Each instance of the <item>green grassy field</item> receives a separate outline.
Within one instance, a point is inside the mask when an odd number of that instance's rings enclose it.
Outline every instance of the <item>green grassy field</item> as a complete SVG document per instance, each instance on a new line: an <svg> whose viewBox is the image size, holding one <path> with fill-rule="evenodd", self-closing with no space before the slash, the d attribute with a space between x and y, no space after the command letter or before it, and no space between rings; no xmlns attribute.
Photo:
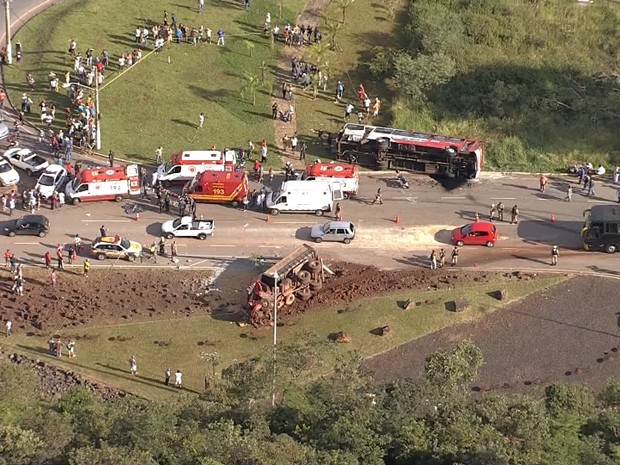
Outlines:
<svg viewBox="0 0 620 465"><path fill-rule="evenodd" d="M208 1L204 13L198 14L193 0L178 2L166 0L133 1L113 0L85 0L80 2L67 1L53 7L36 17L18 32L15 39L21 41L24 49L24 58L21 64L6 69L5 74L10 97L15 104L19 105L21 93L27 90L26 73L32 73L38 84L32 96L34 103L32 122L40 126L37 104L43 98L51 99L58 106L56 126L64 125L63 110L68 101L64 92L53 94L47 90L47 74L53 70L64 82L64 75L73 65L67 51L71 39L75 39L83 56L87 48L92 47L98 55L105 49L111 54L111 64L105 84L100 92L100 110L102 117L102 151L114 150L118 156L126 156L139 160L153 160L155 149L162 144L166 155L178 150L217 147L246 147L248 140L259 141L264 138L273 143L273 123L269 116L272 69L276 62L279 45L272 48L269 39L262 34L265 14L270 11L273 24L293 20L304 4L303 0L273 1L268 0L252 2L251 10L244 10L242 1L224 0ZM131 51L135 46L133 37L136 26L151 25L162 21L164 9L190 27L211 27L215 39L220 26L226 31L226 46L179 44L168 44L162 53L148 55L117 79L118 72L117 59L120 53ZM260 77L263 61L266 70L264 83L257 89L255 106L250 95L241 98L240 91L245 82L244 73ZM204 128L197 129L199 112L204 112L206 119Z"/></svg>
<svg viewBox="0 0 620 465"><path fill-rule="evenodd" d="M54 359L46 353L46 340L18 334L3 342L9 347L67 367L110 385L153 399L164 399L176 390L162 384L164 370L169 367L173 372L181 368L186 388L197 393L202 391L204 377L212 368L200 355L217 352L221 358L219 369L268 349L272 342L272 330L238 326L232 323L213 319L209 316L196 317L130 324L123 324L79 329L62 335L64 340L72 337L77 340L77 357L73 359ZM285 325L278 327L279 341L291 341L308 331L325 339L332 333L343 331L352 337L352 343L339 345L336 351L359 350L366 358L388 350L404 343L453 324L480 317L505 305L488 294L500 286L508 291L509 300L513 301L557 283L564 279L560 277L541 277L535 280L519 282L497 282L457 288L451 291L439 291L415 293L404 292L311 311L295 318L288 318ZM462 313L455 313L446 308L445 303L456 298L469 300L472 310ZM128 359L133 353L138 360L139 376L133 378L129 373ZM388 324L393 332L385 338L374 335L369 331ZM424 303L409 310L403 310L400 303L408 299ZM325 352L325 367L329 367L335 354L330 350Z"/></svg>

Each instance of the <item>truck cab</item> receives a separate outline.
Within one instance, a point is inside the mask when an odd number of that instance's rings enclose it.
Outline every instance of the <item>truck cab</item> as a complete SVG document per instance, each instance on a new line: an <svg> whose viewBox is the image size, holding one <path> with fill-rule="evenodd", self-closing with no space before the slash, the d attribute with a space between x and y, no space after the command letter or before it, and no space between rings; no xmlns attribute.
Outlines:
<svg viewBox="0 0 620 465"><path fill-rule="evenodd" d="M608 253L616 253L620 248L620 206L611 204L606 205L597 205L588 210L584 211L585 221L581 233L584 249L590 251L604 251Z"/></svg>

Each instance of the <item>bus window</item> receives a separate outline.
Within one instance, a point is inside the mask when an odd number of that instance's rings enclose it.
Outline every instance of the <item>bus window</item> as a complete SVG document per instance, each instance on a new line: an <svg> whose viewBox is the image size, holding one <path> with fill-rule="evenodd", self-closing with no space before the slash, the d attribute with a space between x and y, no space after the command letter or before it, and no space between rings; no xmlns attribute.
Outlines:
<svg viewBox="0 0 620 465"><path fill-rule="evenodd" d="M619 230L619 224L617 223L606 223L605 226L605 233L610 234L618 234Z"/></svg>

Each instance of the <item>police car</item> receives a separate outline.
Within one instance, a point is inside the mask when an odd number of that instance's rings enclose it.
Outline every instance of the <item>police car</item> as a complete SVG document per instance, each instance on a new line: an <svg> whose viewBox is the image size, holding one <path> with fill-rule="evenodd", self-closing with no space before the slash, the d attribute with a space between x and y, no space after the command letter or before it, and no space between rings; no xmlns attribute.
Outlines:
<svg viewBox="0 0 620 465"><path fill-rule="evenodd" d="M91 247L92 255L96 257L99 260L105 260L106 258L121 259L126 259L130 261L135 261L142 253L142 246L140 243L116 236L117 237L99 237L94 240Z"/></svg>

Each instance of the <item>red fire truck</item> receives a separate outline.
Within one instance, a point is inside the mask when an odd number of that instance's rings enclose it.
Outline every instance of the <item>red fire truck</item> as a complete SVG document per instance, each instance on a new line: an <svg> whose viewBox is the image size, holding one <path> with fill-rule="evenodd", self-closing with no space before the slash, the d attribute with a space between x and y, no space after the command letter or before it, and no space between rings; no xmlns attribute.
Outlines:
<svg viewBox="0 0 620 465"><path fill-rule="evenodd" d="M67 202L76 205L82 202L90 201L111 200L121 201L124 198L131 195L138 195L140 191L139 167L135 164L126 166L100 167L84 169L77 174L74 180L67 184L65 191L67 198Z"/></svg>
<svg viewBox="0 0 620 465"><path fill-rule="evenodd" d="M346 124L336 138L336 157L340 160L345 160L380 170L393 169L465 179L478 178L484 164L484 145L480 140L423 133L390 128L353 124Z"/></svg>
<svg viewBox="0 0 620 465"><path fill-rule="evenodd" d="M189 196L198 202L226 203L230 203L234 206L238 205L248 193L248 181L247 174L241 170L235 171L205 171L196 175L186 186L186 190Z"/></svg>

